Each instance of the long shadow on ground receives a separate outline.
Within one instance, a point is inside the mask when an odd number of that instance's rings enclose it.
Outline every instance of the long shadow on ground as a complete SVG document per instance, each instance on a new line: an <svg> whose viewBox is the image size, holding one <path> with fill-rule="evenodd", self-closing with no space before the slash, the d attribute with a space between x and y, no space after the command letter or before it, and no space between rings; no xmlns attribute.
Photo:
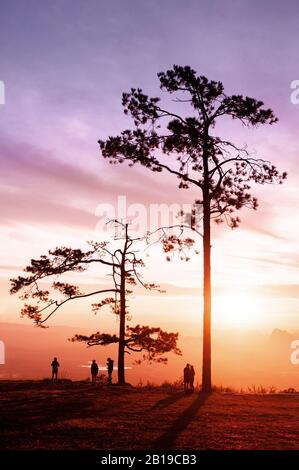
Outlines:
<svg viewBox="0 0 299 470"><path fill-rule="evenodd" d="M152 406L151 410L154 410L159 408L163 408L169 406L174 403L181 399L185 396L185 393L183 392L179 392L160 400Z"/></svg>
<svg viewBox="0 0 299 470"><path fill-rule="evenodd" d="M154 450L172 449L178 436L181 434L193 419L210 395L210 393L200 393L192 403L177 419L173 424L171 428L154 441L152 448Z"/></svg>

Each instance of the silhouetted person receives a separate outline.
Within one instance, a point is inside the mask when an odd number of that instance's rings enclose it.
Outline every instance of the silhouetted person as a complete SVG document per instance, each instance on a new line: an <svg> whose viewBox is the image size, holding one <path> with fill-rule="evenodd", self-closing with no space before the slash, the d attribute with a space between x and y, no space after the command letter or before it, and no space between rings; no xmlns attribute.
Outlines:
<svg viewBox="0 0 299 470"><path fill-rule="evenodd" d="M190 364L187 364L185 368L184 369L184 389L186 392L189 388L190 382Z"/></svg>
<svg viewBox="0 0 299 470"><path fill-rule="evenodd" d="M190 368L190 386L192 390L193 392L194 390L194 383L195 371L193 365L191 365Z"/></svg>
<svg viewBox="0 0 299 470"><path fill-rule="evenodd" d="M95 384L99 369L97 364L95 360L93 360L91 365L91 369L92 383Z"/></svg>
<svg viewBox="0 0 299 470"><path fill-rule="evenodd" d="M51 364L52 370L52 383L55 379L57 382L58 376L58 369L60 365L56 357L55 357L52 362Z"/></svg>
<svg viewBox="0 0 299 470"><path fill-rule="evenodd" d="M107 364L108 380L108 384L112 384L112 374L113 370L114 362L111 358L108 358L107 360Z"/></svg>

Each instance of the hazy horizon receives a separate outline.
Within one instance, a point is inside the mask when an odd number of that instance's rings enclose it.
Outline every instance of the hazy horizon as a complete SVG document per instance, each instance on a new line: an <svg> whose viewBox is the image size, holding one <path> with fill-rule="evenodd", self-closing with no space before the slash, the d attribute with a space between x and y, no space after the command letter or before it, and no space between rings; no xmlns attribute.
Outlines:
<svg viewBox="0 0 299 470"><path fill-rule="evenodd" d="M96 359L101 368L100 373L105 373L106 360L109 356L113 358L117 368L117 349L115 345L89 348L81 344L69 342L68 339L76 333L88 334L93 331L89 328L58 326L53 326L45 330L35 328L29 324L25 325L9 323L2 323L1 328L2 336L6 346L6 365L0 365L0 379L20 380L49 378L51 370L50 364L54 356L57 356L61 365L60 372L61 378L75 380L84 380L90 377L89 367L92 359ZM214 332L213 341L213 364L214 384L246 390L253 386L274 387L278 389L299 388L298 365L291 364L291 342L299 339L299 331L291 333L286 331L275 329L269 334L262 333L257 331L222 331ZM127 381L134 385L150 383L160 384L164 382L175 382L181 380L184 366L187 362L194 364L196 372L196 383L200 383L201 379L200 375L201 365L200 349L202 345L202 337L198 335L180 335L179 344L184 355L178 356L168 353L168 365L142 363L137 366L133 361L139 358L137 353L127 358L127 368L126 373ZM116 380L117 369L115 369L114 380Z"/></svg>

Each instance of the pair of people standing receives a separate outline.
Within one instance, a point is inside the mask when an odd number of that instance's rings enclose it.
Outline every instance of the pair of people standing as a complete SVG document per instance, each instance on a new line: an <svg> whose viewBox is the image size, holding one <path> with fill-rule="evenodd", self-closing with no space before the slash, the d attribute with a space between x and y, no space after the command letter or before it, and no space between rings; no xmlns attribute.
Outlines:
<svg viewBox="0 0 299 470"><path fill-rule="evenodd" d="M91 369L92 383L94 384L96 383L96 379L99 371L99 368L95 360L93 360L91 365ZM108 358L107 361L108 382L108 384L110 384L112 383L112 374L114 365L114 361L110 358Z"/></svg>
<svg viewBox="0 0 299 470"><path fill-rule="evenodd" d="M194 389L194 383L195 371L193 365L187 364L185 368L184 369L184 390L187 391L189 390L193 391Z"/></svg>

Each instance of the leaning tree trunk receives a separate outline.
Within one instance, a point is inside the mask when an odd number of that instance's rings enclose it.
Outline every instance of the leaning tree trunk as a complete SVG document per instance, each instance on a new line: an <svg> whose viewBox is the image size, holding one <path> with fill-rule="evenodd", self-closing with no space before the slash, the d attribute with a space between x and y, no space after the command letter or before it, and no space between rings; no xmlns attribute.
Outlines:
<svg viewBox="0 0 299 470"><path fill-rule="evenodd" d="M210 215L211 217L210 209L209 175L208 156L208 152L204 152L205 154L203 159L204 167L203 205L203 282L204 290L203 294L204 298L203 321L203 335L202 380L202 392L210 392L212 388L211 377L211 238Z"/></svg>

